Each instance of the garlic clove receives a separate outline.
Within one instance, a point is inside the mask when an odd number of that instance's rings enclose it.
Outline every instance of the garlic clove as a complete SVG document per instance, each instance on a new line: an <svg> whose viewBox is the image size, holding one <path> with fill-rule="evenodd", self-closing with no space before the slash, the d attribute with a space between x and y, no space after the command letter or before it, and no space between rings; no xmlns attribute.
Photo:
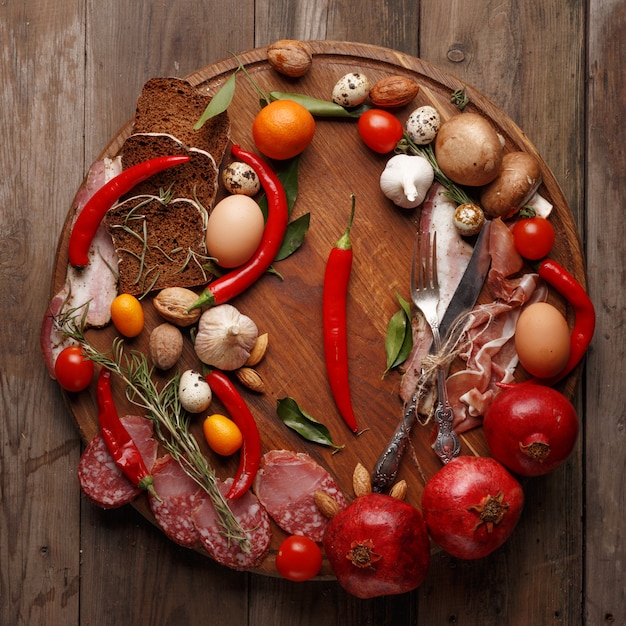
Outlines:
<svg viewBox="0 0 626 626"><path fill-rule="evenodd" d="M244 365L248 359L258 337L258 328L251 318L242 314L233 306L229 304L224 304L207 309L200 318L198 325L198 331L194 345L195 352L203 363L224 370L235 370Z"/></svg>

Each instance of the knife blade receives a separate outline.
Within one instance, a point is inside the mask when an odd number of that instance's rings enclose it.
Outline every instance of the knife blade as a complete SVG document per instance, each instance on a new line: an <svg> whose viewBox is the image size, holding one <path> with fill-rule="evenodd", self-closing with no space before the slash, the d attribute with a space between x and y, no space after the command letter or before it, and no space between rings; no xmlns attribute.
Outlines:
<svg viewBox="0 0 626 626"><path fill-rule="evenodd" d="M491 222L487 221L481 230L477 239L469 262L440 323L441 336L445 338L459 317L473 308L481 291L491 265L491 256L488 245ZM376 462L371 476L372 490L379 493L387 491L395 481L408 441L411 430L417 418L417 409L420 399L421 379L419 379L415 392L386 447Z"/></svg>

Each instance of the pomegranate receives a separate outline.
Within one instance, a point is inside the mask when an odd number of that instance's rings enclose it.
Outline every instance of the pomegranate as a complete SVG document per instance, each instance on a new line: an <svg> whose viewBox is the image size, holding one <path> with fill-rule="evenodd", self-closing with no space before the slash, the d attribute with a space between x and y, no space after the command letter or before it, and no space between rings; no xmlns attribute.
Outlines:
<svg viewBox="0 0 626 626"><path fill-rule="evenodd" d="M427 528L433 541L451 555L463 559L475 559L485 557L504 543L510 536L520 518L524 499L522 488L518 481L495 459L487 457L459 456L440 469L427 481L422 496L422 511Z"/></svg>
<svg viewBox="0 0 626 626"><path fill-rule="evenodd" d="M430 546L425 524L419 511L409 504L389 495L374 493L368 493L358 497L346 508L340 511L329 521L324 535L323 546L331 567L340 585L349 593L360 598L366 598L405 593L417 588L426 577L430 559Z"/></svg>
<svg viewBox="0 0 626 626"><path fill-rule="evenodd" d="M533 383L526 383L508 387L496 397L485 414L483 424L486 440L492 456L497 459L511 471L522 476L537 476L546 474L556 469L569 457L575 445L579 429L579 422L574 407L564 395L550 387Z"/></svg>

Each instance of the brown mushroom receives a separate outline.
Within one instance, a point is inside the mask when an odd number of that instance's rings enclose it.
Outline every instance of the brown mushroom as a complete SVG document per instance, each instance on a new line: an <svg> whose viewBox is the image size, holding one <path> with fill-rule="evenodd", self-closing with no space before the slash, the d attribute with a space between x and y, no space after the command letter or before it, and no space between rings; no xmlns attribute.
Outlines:
<svg viewBox="0 0 626 626"><path fill-rule="evenodd" d="M514 151L504 155L499 173L495 179L483 188L480 198L480 203L486 215L492 218L500 217L504 219L511 217L521 209L535 193L542 181L540 166L538 160L528 152Z"/></svg>
<svg viewBox="0 0 626 626"><path fill-rule="evenodd" d="M491 182L497 175L500 169L504 151L500 137L490 122L479 114L473 113L460 113L450 118L441 125L435 140L435 155L440 168L449 179L458 184L472 186L482 186Z"/></svg>

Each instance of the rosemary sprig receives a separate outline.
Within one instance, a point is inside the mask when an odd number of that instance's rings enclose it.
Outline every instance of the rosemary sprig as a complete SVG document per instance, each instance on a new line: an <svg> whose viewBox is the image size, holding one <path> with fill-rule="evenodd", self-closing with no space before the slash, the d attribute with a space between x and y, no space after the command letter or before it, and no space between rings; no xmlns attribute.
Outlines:
<svg viewBox="0 0 626 626"><path fill-rule="evenodd" d="M447 177L441 169L436 159L432 145L430 144L423 146L415 144L405 131L402 139L398 143L394 152L401 154L411 154L422 156L427 159L434 171L435 178L446 190L445 194L451 199L458 204L477 204L465 191Z"/></svg>
<svg viewBox="0 0 626 626"><path fill-rule="evenodd" d="M139 351L132 351L129 355L124 353L122 339L118 337L113 342L110 354L102 353L89 343L84 335L82 321L78 323L70 310L63 318L54 320L58 329L81 345L86 356L94 362L118 375L126 385L126 396L130 402L146 411L146 417L153 422L156 436L166 450L195 482L206 491L216 511L218 522L225 536L238 543L242 551L249 552L250 548L249 540L244 530L230 509L225 498L219 490L216 476L200 449L197 441L190 431L190 416L181 406L178 393L179 381L179 374L170 379L159 391L152 377L153 370L148 364L147 357Z"/></svg>

